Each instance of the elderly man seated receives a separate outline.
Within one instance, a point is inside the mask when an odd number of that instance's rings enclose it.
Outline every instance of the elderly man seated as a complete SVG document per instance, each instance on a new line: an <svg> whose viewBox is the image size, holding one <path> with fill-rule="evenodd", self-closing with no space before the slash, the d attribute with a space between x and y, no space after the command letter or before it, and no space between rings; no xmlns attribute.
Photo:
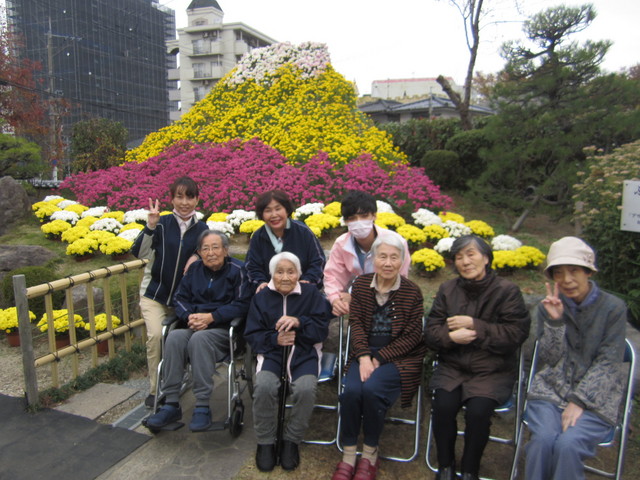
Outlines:
<svg viewBox="0 0 640 480"><path fill-rule="evenodd" d="M156 429L164 427L181 419L182 413L179 403L180 388L187 360L191 363L193 375L193 391L196 402L190 426L191 431L205 431L212 425L209 401L213 386L213 376L216 363L223 360L229 353L228 329L231 319L246 316L251 296L246 279L246 273L243 262L228 256L229 239L221 232L206 230L199 237L197 251L201 259L192 264L180 283L174 299L176 313L178 320L176 328L169 333L165 343L162 389L166 396L166 401L159 411L146 420L147 427Z"/></svg>

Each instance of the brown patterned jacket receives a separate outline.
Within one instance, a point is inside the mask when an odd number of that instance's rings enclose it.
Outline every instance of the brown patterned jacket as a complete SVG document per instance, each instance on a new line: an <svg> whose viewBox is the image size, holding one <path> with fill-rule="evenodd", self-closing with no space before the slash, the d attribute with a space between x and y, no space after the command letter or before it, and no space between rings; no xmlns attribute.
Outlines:
<svg viewBox="0 0 640 480"><path fill-rule="evenodd" d="M390 305L389 313L392 317L391 342L378 351L377 357L394 364L400 373L401 387L401 404L403 408L411 405L412 397L420 386L423 361L426 350L423 339L423 298L419 287L405 277L401 277L400 288L390 293L389 299ZM358 276L352 287L352 298L350 306L349 323L351 327L351 343L348 369L353 360L365 355L372 355L368 341L373 316L378 306L375 297L375 290L370 286L374 273Z"/></svg>

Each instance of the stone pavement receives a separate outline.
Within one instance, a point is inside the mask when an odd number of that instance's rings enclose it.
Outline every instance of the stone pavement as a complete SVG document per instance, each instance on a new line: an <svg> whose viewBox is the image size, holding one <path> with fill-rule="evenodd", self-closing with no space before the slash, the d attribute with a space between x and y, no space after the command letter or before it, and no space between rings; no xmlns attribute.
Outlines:
<svg viewBox="0 0 640 480"><path fill-rule="evenodd" d="M186 425L177 431L162 431L155 435L140 425L133 429L137 432L148 435L153 438L120 462L112 467L97 478L101 480L164 480L185 478L194 479L233 479L246 462L252 461L256 446L254 434L249 393L246 389L242 396L245 405L244 426L243 431L237 438L233 438L227 430L199 433L192 433L188 427L195 400L190 390L182 396L183 421ZM100 384L74 397L68 402L62 405L60 409L78 415L95 418L138 392L127 386ZM226 385L226 378L224 374L216 378L211 405L214 421L221 420L227 416ZM141 407L145 416L151 411Z"/></svg>

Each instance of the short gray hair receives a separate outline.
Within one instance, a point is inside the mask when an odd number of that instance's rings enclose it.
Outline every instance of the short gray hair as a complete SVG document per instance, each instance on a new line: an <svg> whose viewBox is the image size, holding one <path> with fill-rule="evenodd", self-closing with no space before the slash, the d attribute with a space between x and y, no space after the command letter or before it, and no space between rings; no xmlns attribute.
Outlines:
<svg viewBox="0 0 640 480"><path fill-rule="evenodd" d="M300 261L298 257L294 254L290 252L284 251L273 256L269 263L269 271L272 278L278 265L282 260L287 260L291 262L295 267L300 277L302 274L302 270Z"/></svg>
<svg viewBox="0 0 640 480"><path fill-rule="evenodd" d="M379 235L372 244L371 249L372 256L375 257L377 250L380 246L384 244L396 248L400 253L402 263L405 259L405 247L401 235L393 233L395 234L386 235L383 237Z"/></svg>
<svg viewBox="0 0 640 480"><path fill-rule="evenodd" d="M207 229L202 232L199 236L197 242L197 248L199 251L202 247L202 244L206 237L210 235L215 235L220 236L223 248L228 249L229 247L229 240L227 236L223 232L216 230L211 230Z"/></svg>

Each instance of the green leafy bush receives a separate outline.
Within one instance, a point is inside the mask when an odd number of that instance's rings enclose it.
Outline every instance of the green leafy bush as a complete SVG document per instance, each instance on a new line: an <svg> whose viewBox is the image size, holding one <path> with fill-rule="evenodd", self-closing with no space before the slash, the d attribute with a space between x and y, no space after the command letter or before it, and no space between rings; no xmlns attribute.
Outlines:
<svg viewBox="0 0 640 480"><path fill-rule="evenodd" d="M382 125L379 127L392 135L394 145L407 155L412 165L418 165L428 151L435 150L443 150L448 140L461 131L460 121L457 119L413 119L403 123L390 123Z"/></svg>
<svg viewBox="0 0 640 480"><path fill-rule="evenodd" d="M621 147L606 155L598 155L594 148L587 150L588 160L588 171L579 173L582 182L574 186L576 205L575 218L583 224L583 237L597 250L598 281L605 288L612 290L626 300L631 312L632 320L636 326L640 326L640 233L620 230L620 212L623 184L623 180L640 180L640 140Z"/></svg>
<svg viewBox="0 0 640 480"><path fill-rule="evenodd" d="M463 174L460 161L457 153L446 150L433 150L425 153L422 159L421 164L428 176L437 184L444 188L459 188L464 186L467 176Z"/></svg>
<svg viewBox="0 0 640 480"><path fill-rule="evenodd" d="M485 161L481 157L479 153L482 148L486 148L490 146L490 142L483 130L475 130L463 131L456 134L447 141L444 149L457 153L460 163L465 175L467 175L475 177L483 171L486 165Z"/></svg>
<svg viewBox="0 0 640 480"><path fill-rule="evenodd" d="M56 280L59 278L52 269L44 267L35 266L19 268L11 271L2 279L1 289L2 293L2 301L4 308L15 306L12 277L16 275L24 275L27 288ZM44 297L29 300L29 309L35 314L37 318L41 317L45 311L44 302ZM53 308L60 308L64 299L64 291L59 291L53 293Z"/></svg>

